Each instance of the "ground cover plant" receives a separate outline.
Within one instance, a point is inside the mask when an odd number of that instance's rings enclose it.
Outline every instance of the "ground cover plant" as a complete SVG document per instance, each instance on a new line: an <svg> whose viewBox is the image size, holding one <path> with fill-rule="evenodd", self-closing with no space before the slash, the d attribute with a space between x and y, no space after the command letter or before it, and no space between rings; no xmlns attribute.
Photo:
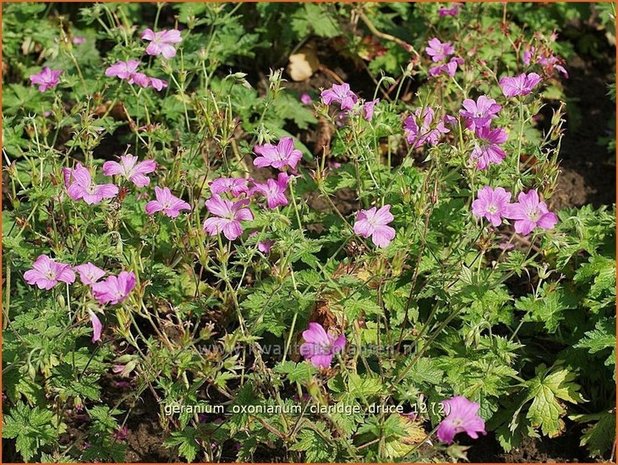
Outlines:
<svg viewBox="0 0 618 465"><path fill-rule="evenodd" d="M3 439L4 461L51 462L137 461L250 462L590 461L614 459L615 403L615 263L614 8L612 4L310 4L67 4L3 4Z"/></svg>

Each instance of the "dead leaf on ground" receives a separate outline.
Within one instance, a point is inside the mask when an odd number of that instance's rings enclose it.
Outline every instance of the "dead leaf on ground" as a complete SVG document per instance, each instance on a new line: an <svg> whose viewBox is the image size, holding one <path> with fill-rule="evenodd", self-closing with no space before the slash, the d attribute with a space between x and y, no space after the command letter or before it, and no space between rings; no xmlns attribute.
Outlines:
<svg viewBox="0 0 618 465"><path fill-rule="evenodd" d="M304 81L311 77L314 72L318 70L320 63L315 50L313 46L308 45L303 47L289 57L289 63L287 68L287 72L294 81Z"/></svg>

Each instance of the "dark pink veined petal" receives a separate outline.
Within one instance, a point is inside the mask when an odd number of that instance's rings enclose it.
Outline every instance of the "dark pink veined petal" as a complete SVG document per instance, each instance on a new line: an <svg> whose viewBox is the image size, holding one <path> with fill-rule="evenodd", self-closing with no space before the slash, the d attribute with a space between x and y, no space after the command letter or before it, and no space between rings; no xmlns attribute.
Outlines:
<svg viewBox="0 0 618 465"><path fill-rule="evenodd" d="M326 345L330 343L328 335L322 325L318 323L314 322L310 322L307 330L303 331L303 339L307 342L316 344L321 345Z"/></svg>
<svg viewBox="0 0 618 465"><path fill-rule="evenodd" d="M101 322L97 316L92 310L88 310L90 320L93 330L92 342L96 342L100 340L103 327L102 323Z"/></svg>
<svg viewBox="0 0 618 465"><path fill-rule="evenodd" d="M385 225L393 221L395 219L390 211L391 206L390 205L386 205L377 210L374 217L376 222Z"/></svg>
<svg viewBox="0 0 618 465"><path fill-rule="evenodd" d="M85 187L91 186L92 179L89 170L80 163L73 169L72 175L73 181Z"/></svg>
<svg viewBox="0 0 618 465"><path fill-rule="evenodd" d="M223 199L218 195L214 194L210 199L205 202L208 211L212 214L221 217L225 217L229 216L232 211L233 204L230 200Z"/></svg>
<svg viewBox="0 0 618 465"><path fill-rule="evenodd" d="M160 48L161 54L164 58L169 59L173 58L176 54L177 53L175 47L171 45L167 44L163 44Z"/></svg>
<svg viewBox="0 0 618 465"><path fill-rule="evenodd" d="M315 366L319 368L327 368L331 366L333 356L330 354L327 354L323 355L316 355L310 358L310 362Z"/></svg>
<svg viewBox="0 0 618 465"><path fill-rule="evenodd" d="M64 282L68 284L72 284L75 280L75 274L73 270L70 265L62 264L57 264L58 268L58 272L56 276L56 280Z"/></svg>
<svg viewBox="0 0 618 465"><path fill-rule="evenodd" d="M222 231L224 227L230 220L222 218L216 217L210 217L205 220L203 224L203 228L209 235L213 236L218 234Z"/></svg>
<svg viewBox="0 0 618 465"><path fill-rule="evenodd" d="M161 41L165 43L171 44L180 43L182 40L181 34L179 30L175 29L171 29L171 30L162 31L161 34Z"/></svg>
<svg viewBox="0 0 618 465"><path fill-rule="evenodd" d="M151 215L162 210L163 210L163 206L159 201L155 200L151 200L146 204L145 208L146 214Z"/></svg>
<svg viewBox="0 0 618 465"><path fill-rule="evenodd" d="M238 210L235 215L235 219L239 221L251 221L255 218L254 217L250 209L246 208L245 208ZM286 202L287 204L287 200L286 198Z"/></svg>
<svg viewBox="0 0 618 465"><path fill-rule="evenodd" d="M155 39L155 33L149 28L148 28L144 30L141 37L144 41L145 40L151 41Z"/></svg>
<svg viewBox="0 0 618 465"><path fill-rule="evenodd" d="M242 227L239 221L232 220L227 222L223 228L223 234L228 240L232 241L239 237L242 233Z"/></svg>
<svg viewBox="0 0 618 465"><path fill-rule="evenodd" d="M118 193L119 189L116 185L112 184L104 184L95 186L95 195L99 196L104 199L111 198L115 197Z"/></svg>
<svg viewBox="0 0 618 465"><path fill-rule="evenodd" d="M111 176L121 174L124 172L123 168L120 164L120 163L113 161L106 161L103 165L102 169L104 174L107 176Z"/></svg>
<svg viewBox="0 0 618 465"><path fill-rule="evenodd" d="M374 244L379 247L383 248L388 246L395 236L396 232L395 229L389 226L379 226L375 228L375 229L371 237Z"/></svg>

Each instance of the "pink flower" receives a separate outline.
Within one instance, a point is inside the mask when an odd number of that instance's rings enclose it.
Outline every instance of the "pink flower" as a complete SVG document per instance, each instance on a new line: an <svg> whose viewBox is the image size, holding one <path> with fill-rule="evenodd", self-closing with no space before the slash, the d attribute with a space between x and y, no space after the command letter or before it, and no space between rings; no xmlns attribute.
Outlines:
<svg viewBox="0 0 618 465"><path fill-rule="evenodd" d="M549 211L545 202L540 201L538 193L536 189L530 189L527 193L521 192L518 196L518 202L508 206L506 213L506 217L515 221L514 226L517 233L524 235L528 235L531 231L537 227L544 229L551 229L556 225L558 218L554 213Z"/></svg>
<svg viewBox="0 0 618 465"><path fill-rule="evenodd" d="M136 72L132 74L131 74L127 81L130 84L136 84L141 87L145 88L149 87L151 83L151 79L148 76L141 72Z"/></svg>
<svg viewBox="0 0 618 465"><path fill-rule="evenodd" d="M300 97L300 99L301 103L305 105L309 105L313 103L313 100L309 94L305 93L303 93Z"/></svg>
<svg viewBox="0 0 618 465"><path fill-rule="evenodd" d="M124 62L120 61L108 67L105 72L105 75L109 77L117 77L124 80L129 80L136 72L137 68L139 65L139 61L135 60L131 60Z"/></svg>
<svg viewBox="0 0 618 465"><path fill-rule="evenodd" d="M460 3L453 3L452 2L451 7L440 7L438 11L439 16L442 17L452 16L453 17L458 15L462 6Z"/></svg>
<svg viewBox="0 0 618 465"><path fill-rule="evenodd" d="M253 160L254 166L261 167L266 167L271 166L274 168L281 169L289 166L294 170L302 157L302 152L294 147L294 142L292 137L283 137L276 146L268 143L263 145L256 145L254 148L254 152L259 156Z"/></svg>
<svg viewBox="0 0 618 465"><path fill-rule="evenodd" d="M266 239L257 243L257 249L261 252L265 254L269 254L273 245L274 245L274 241L272 240ZM255 231L248 236L251 238L258 236L259 232Z"/></svg>
<svg viewBox="0 0 618 465"><path fill-rule="evenodd" d="M476 102L471 99L465 99L463 102L463 109L459 112L466 122L466 127L472 130L476 128L487 126L490 124L492 119L494 119L502 108L495 100L483 95L482 95L477 98Z"/></svg>
<svg viewBox="0 0 618 465"><path fill-rule="evenodd" d="M277 180L272 179L268 179L265 184L255 184L254 191L263 195L266 199L268 208L273 209L279 206L284 206L288 204L288 200L285 195L289 182L289 176L285 173L279 173Z"/></svg>
<svg viewBox="0 0 618 465"><path fill-rule="evenodd" d="M88 310L90 320L93 330L92 342L96 342L100 340L103 327L103 326L96 314L91 310Z"/></svg>
<svg viewBox="0 0 618 465"><path fill-rule="evenodd" d="M145 187L150 183L150 179L144 175L154 172L157 166L156 162L152 160L145 160L138 163L138 157L131 155L125 155L120 157L120 162L108 161L103 164L103 172L106 176L121 175L138 187Z"/></svg>
<svg viewBox="0 0 618 465"><path fill-rule="evenodd" d="M106 273L105 271L100 268L89 262L75 267L75 269L78 273L82 284L90 286L94 284L100 280Z"/></svg>
<svg viewBox="0 0 618 465"><path fill-rule="evenodd" d="M86 38L82 36L76 36L72 39L72 43L75 45L80 45L85 43L86 42Z"/></svg>
<svg viewBox="0 0 618 465"><path fill-rule="evenodd" d="M429 76L435 77L442 74L446 74L450 76L450 77L454 77L459 66L463 65L464 61L461 57L452 57L448 63L446 63L434 66L429 69Z"/></svg>
<svg viewBox="0 0 618 465"><path fill-rule="evenodd" d="M136 278L133 272L122 271L118 276L110 276L104 281L96 283L91 286L92 291L95 298L101 305L110 304L114 305L123 302L129 294L134 289L136 282Z"/></svg>
<svg viewBox="0 0 618 465"><path fill-rule="evenodd" d="M430 56L433 62L438 62L444 60L454 53L454 48L451 43L447 42L442 43L438 38L432 38L428 43L428 45L425 49L426 53Z"/></svg>
<svg viewBox="0 0 618 465"><path fill-rule="evenodd" d="M128 82L130 84L136 84L139 86L144 88L151 87L159 91L168 86L167 82L157 78L150 77L141 72L136 71L140 62L136 60L130 60L125 62L117 62L106 69L105 75L109 77L117 77Z"/></svg>
<svg viewBox="0 0 618 465"><path fill-rule="evenodd" d="M332 87L321 92L321 99L324 104L330 105L334 102L339 104L341 110L349 110L353 108L358 99L355 93L351 91L350 87L348 83L344 83L342 84L333 84Z"/></svg>
<svg viewBox="0 0 618 465"><path fill-rule="evenodd" d="M487 168L490 164L500 164L506 156L504 150L500 147L508 138L507 132L503 129L499 128L492 129L488 126L477 127L475 132L477 139L475 146L471 154L471 160L476 161L476 168L483 170Z"/></svg>
<svg viewBox="0 0 618 465"><path fill-rule="evenodd" d="M529 46L524 50L522 58L524 65L529 66L531 62L533 57L536 53L536 48L533 46Z"/></svg>
<svg viewBox="0 0 618 465"><path fill-rule="evenodd" d="M440 441L447 443L452 443L455 435L459 433L464 432L474 439L478 439L478 433L485 434L485 421L477 414L480 407L478 403L472 402L462 396L457 396L450 399L441 401L447 415L440 423L437 430L437 436Z"/></svg>
<svg viewBox="0 0 618 465"><path fill-rule="evenodd" d="M249 189L248 185L249 179L245 178L229 178L223 177L213 180L210 184L210 189L213 194L218 194L229 193L236 198L242 194L249 194Z"/></svg>
<svg viewBox="0 0 618 465"><path fill-rule="evenodd" d="M98 204L104 199L112 198L116 196L119 191L118 187L113 184L106 184L98 185L93 183L89 170L79 163L74 169L67 168L63 168L63 172L65 184L69 197L74 200L83 200L88 204Z"/></svg>
<svg viewBox="0 0 618 465"><path fill-rule="evenodd" d="M560 73L566 78L570 77L569 76L567 71L562 64L563 62L561 59L553 55L546 55L538 58L538 62L544 69L546 74L549 75L553 74L554 71L558 71Z"/></svg>
<svg viewBox="0 0 618 465"><path fill-rule="evenodd" d="M326 368L330 367L333 358L335 354L342 352L346 344L346 339L344 334L337 337L326 332L322 325L318 323L311 322L308 329L303 332L303 338L305 342L300 347L300 352L303 357L316 367L321 368Z"/></svg>
<svg viewBox="0 0 618 465"><path fill-rule="evenodd" d="M504 218L511 199L511 194L500 187L493 189L489 186L486 186L478 191L477 198L472 204L472 211L474 216L480 218L485 217L495 227L499 226L502 222L502 218Z"/></svg>
<svg viewBox="0 0 618 465"><path fill-rule="evenodd" d="M353 229L356 234L366 238L371 237L373 243L377 246L383 248L389 245L395 236L395 229L387 225L395 219L390 212L391 205L385 205L378 210L377 207L373 207L368 210L360 210L357 214L356 220Z"/></svg>
<svg viewBox="0 0 618 465"><path fill-rule="evenodd" d="M45 255L40 255L33 264L31 269L24 273L24 278L29 285L35 285L40 289L50 290L60 282L64 282L71 285L75 280L75 275L70 265L57 262Z"/></svg>
<svg viewBox="0 0 618 465"><path fill-rule="evenodd" d="M142 34L142 39L144 40L151 41L146 50L147 55L156 56L161 55L168 60L176 55L176 50L173 44L179 44L182 40L179 30L174 29L161 31L155 33L150 29L146 29Z"/></svg>
<svg viewBox="0 0 618 465"><path fill-rule="evenodd" d="M439 141L442 135L451 131L446 126L444 120L438 121L436 125L432 127L434 120L434 110L429 107L416 109L413 115L408 116L404 122L404 132L408 143L414 148L420 147L428 143L435 146Z"/></svg>
<svg viewBox="0 0 618 465"><path fill-rule="evenodd" d="M515 77L502 77L499 82L501 89L506 97L524 96L531 93L534 87L541 81L541 77L535 73L531 73L527 74L523 73Z"/></svg>
<svg viewBox="0 0 618 465"><path fill-rule="evenodd" d="M265 254L269 254L273 245L274 245L274 241L272 240L266 240L258 242L257 247L259 251Z"/></svg>
<svg viewBox="0 0 618 465"><path fill-rule="evenodd" d="M38 85L38 89L40 92L44 92L57 86L62 70L53 70L45 66L39 73L31 75L29 78L33 85Z"/></svg>
<svg viewBox="0 0 618 465"><path fill-rule="evenodd" d="M191 206L186 202L175 196L171 192L169 188L161 188L157 186L155 189L156 200L152 200L148 202L145 208L148 215L152 215L155 213L160 211L167 216L171 218L177 218L182 210L191 210Z"/></svg>
<svg viewBox="0 0 618 465"><path fill-rule="evenodd" d="M362 109L363 111L363 118L368 121L371 121L373 117L374 109L375 105L379 103L380 99L373 99L375 100L365 102Z"/></svg>
<svg viewBox="0 0 618 465"><path fill-rule="evenodd" d="M241 235L243 231L241 221L249 221L253 220L253 215L250 209L246 208L249 203L249 199L245 199L234 202L222 198L215 193L210 199L205 202L208 211L215 216L206 219L203 225L204 230L210 235L213 236L222 232L228 240L233 241Z"/></svg>
<svg viewBox="0 0 618 465"><path fill-rule="evenodd" d="M168 84L167 81L152 77L149 77L150 81L149 84L150 86L158 91L160 91L165 88L167 88Z"/></svg>

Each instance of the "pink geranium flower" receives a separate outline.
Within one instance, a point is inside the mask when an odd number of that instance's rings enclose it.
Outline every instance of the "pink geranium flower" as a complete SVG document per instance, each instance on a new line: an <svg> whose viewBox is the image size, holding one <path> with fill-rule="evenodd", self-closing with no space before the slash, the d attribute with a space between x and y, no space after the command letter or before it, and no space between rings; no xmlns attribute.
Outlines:
<svg viewBox="0 0 618 465"><path fill-rule="evenodd" d="M446 42L442 43L438 38L433 38L428 42L428 46L425 48L426 54L430 56L433 62L439 62L444 60L454 53L454 47L450 42Z"/></svg>
<svg viewBox="0 0 618 465"><path fill-rule="evenodd" d="M273 209L279 206L284 206L288 204L288 200L285 194L288 186L290 177L285 173L279 173L277 180L272 179L268 179L265 184L256 184L254 188L254 192L257 192L263 195L266 199L268 208Z"/></svg>
<svg viewBox="0 0 618 465"><path fill-rule="evenodd" d="M258 242L257 247L259 251L265 254L269 254L274 244L274 240L265 240Z"/></svg>
<svg viewBox="0 0 618 465"><path fill-rule="evenodd" d="M118 187L113 184L104 184L98 185L93 182L92 177L89 170L80 163L73 169L69 168L63 168L64 181L69 197L74 200L84 200L88 205L100 203L103 199L107 199L115 197L119 191Z"/></svg>
<svg viewBox="0 0 618 465"><path fill-rule="evenodd" d="M537 62L543 67L546 74L549 75L553 74L554 71L557 71L561 74L566 78L568 78L569 74L563 65L563 61L559 58L553 55L550 54L539 57Z"/></svg>
<svg viewBox="0 0 618 465"><path fill-rule="evenodd" d="M349 110L353 108L358 99L357 95L353 92L352 92L348 83L344 83L342 84L333 84L332 87L321 92L321 99L324 104L329 105L333 103L338 103L341 110Z"/></svg>
<svg viewBox="0 0 618 465"><path fill-rule="evenodd" d="M106 69L105 75L109 77L117 77L128 82L130 84L136 84L139 86L144 88L151 87L159 91L168 86L167 82L157 78L150 77L141 72L136 71L140 62L136 60L130 60L125 62L117 62Z"/></svg>
<svg viewBox="0 0 618 465"><path fill-rule="evenodd" d="M294 147L294 142L292 137L283 137L276 146L268 143L263 145L255 145L254 152L259 156L253 160L254 166L261 167L266 167L271 166L274 168L281 169L289 166L294 170L302 157L302 152Z"/></svg>
<svg viewBox="0 0 618 465"><path fill-rule="evenodd" d="M167 81L160 79L152 77L150 77L149 80L149 86L153 88L158 91L160 91L165 88L167 88L168 84Z"/></svg>
<svg viewBox="0 0 618 465"><path fill-rule="evenodd" d="M378 210L377 207L373 207L368 210L362 210L357 213L356 220L353 228L355 233L362 237L366 238L371 237L373 243L377 246L383 248L389 245L396 233L394 228L387 225L395 219L390 212L391 205L385 205Z"/></svg>
<svg viewBox="0 0 618 465"><path fill-rule="evenodd" d="M498 128L492 129L488 126L477 127L475 133L477 137L476 143L471 155L471 160L476 162L476 168L481 169L485 169L491 164L500 164L506 156L506 152L499 146L505 143L508 137L507 133L504 129Z"/></svg>
<svg viewBox="0 0 618 465"><path fill-rule="evenodd" d="M458 15L460 11L462 5L459 3L454 3L449 7L441 7L439 8L438 13L440 17L446 17L450 16L453 17Z"/></svg>
<svg viewBox="0 0 618 465"><path fill-rule="evenodd" d="M92 291L95 298L101 305L110 304L114 305L123 302L134 288L136 283L136 278L133 272L122 271L118 276L109 276L105 281L97 282L91 286Z"/></svg>
<svg viewBox="0 0 618 465"><path fill-rule="evenodd" d="M232 178L222 177L212 181L210 184L210 189L213 194L217 194L230 193L232 196L237 197L243 194L249 194L249 179L245 178Z"/></svg>
<svg viewBox="0 0 618 465"><path fill-rule="evenodd" d="M534 229L538 227L544 229L551 229L556 225L558 218L554 213L549 211L546 203L540 200L538 193L536 189L530 189L527 193L521 192L518 196L518 202L508 206L506 213L506 217L515 221L514 226L516 232L523 235L527 235Z"/></svg>
<svg viewBox="0 0 618 465"><path fill-rule="evenodd" d="M40 255L33 264L31 269L24 273L24 278L29 285L35 285L40 289L50 290L60 282L64 282L71 285L75 280L75 275L70 265L57 262L45 255Z"/></svg>
<svg viewBox="0 0 618 465"><path fill-rule="evenodd" d="M429 70L429 75L433 77L440 75L445 74L451 77L454 77L459 66L463 65L464 61L461 57L452 57L449 62L431 67Z"/></svg>
<svg viewBox="0 0 618 465"><path fill-rule="evenodd" d="M109 77L117 77L124 80L129 80L136 72L140 62L136 60L129 60L124 62L122 61L117 62L107 68L104 74Z"/></svg>
<svg viewBox="0 0 618 465"><path fill-rule="evenodd" d="M155 171L157 164L154 160L145 160L141 162L138 162L138 157L131 155L124 155L120 157L120 162L108 161L103 164L103 173L107 176L120 175L133 183L138 187L145 187L150 183L150 179L145 175Z"/></svg>
<svg viewBox="0 0 618 465"><path fill-rule="evenodd" d="M309 105L313 103L313 101L312 97L308 94L307 93L303 93L300 97L300 99L301 103L305 105Z"/></svg>
<svg viewBox="0 0 618 465"><path fill-rule="evenodd" d="M477 439L479 434L486 434L485 429L485 421L477 414L480 407L478 403L472 402L462 396L457 396L450 399L441 401L447 415L440 423L437 430L437 436L440 441L447 443L452 443L456 434L464 432L473 439Z"/></svg>
<svg viewBox="0 0 618 465"><path fill-rule="evenodd" d="M501 110L501 105L497 104L495 100L481 94L476 101L469 99L465 99L463 102L463 108L460 112L461 116L464 118L467 128L474 130L481 127L488 126Z"/></svg>
<svg viewBox="0 0 618 465"><path fill-rule="evenodd" d="M90 320L93 330L92 342L96 342L100 340L103 327L102 323L101 322L97 316L92 310L88 310Z"/></svg>
<svg viewBox="0 0 618 465"><path fill-rule="evenodd" d="M249 203L249 199L245 199L234 202L222 198L215 193L210 199L205 202L208 211L214 216L206 219L203 225L204 230L210 235L213 236L222 232L227 239L232 241L242 235L243 230L241 221L249 221L253 220L253 215L250 209L246 208Z"/></svg>
<svg viewBox="0 0 618 465"><path fill-rule="evenodd" d="M439 120L434 126L434 110L429 107L415 109L414 114L407 117L404 122L404 132L408 143L414 148L420 147L428 143L431 145L436 145L442 136L450 131L446 126L444 120Z"/></svg>
<svg viewBox="0 0 618 465"><path fill-rule="evenodd" d="M144 40L151 41L146 50L147 55L156 56L161 55L168 60L176 55L176 50L173 45L181 42L182 40L179 30L174 29L155 32L150 29L146 29L142 34L142 39Z"/></svg>
<svg viewBox="0 0 618 465"><path fill-rule="evenodd" d="M33 85L38 85L38 89L40 92L44 92L57 86L59 82L59 78L62 73L62 70L53 70L45 66L39 73L31 75L29 79Z"/></svg>
<svg viewBox="0 0 618 465"><path fill-rule="evenodd" d="M152 215L157 212L161 212L171 218L177 218L182 210L191 210L191 206L186 202L175 196L171 192L169 188L161 188L157 186L155 189L155 194L156 200L152 200L148 202L145 208L148 215Z"/></svg>
<svg viewBox="0 0 618 465"><path fill-rule="evenodd" d="M265 254L269 254L273 245L274 245L274 241L269 239L264 239L266 240L260 241L257 244L257 249L261 252ZM250 238L256 237L259 233L256 231L249 235Z"/></svg>
<svg viewBox="0 0 618 465"><path fill-rule="evenodd" d="M523 73L515 77L502 77L499 81L500 86L505 96L508 97L524 96L530 94L534 88L541 81L541 77L535 73L531 73L527 74Z"/></svg>
<svg viewBox="0 0 618 465"><path fill-rule="evenodd" d="M362 109L363 111L363 118L368 121L371 121L373 117L374 109L375 105L379 103L380 99L373 99L375 100L365 102Z"/></svg>
<svg viewBox="0 0 618 465"><path fill-rule="evenodd" d="M493 189L489 186L486 186L478 191L477 199L472 202L472 209L473 215L479 218L486 218L495 227L499 226L502 222L502 218L504 218L511 199L511 194L504 189L500 187Z"/></svg>
<svg viewBox="0 0 618 465"><path fill-rule="evenodd" d="M344 334L337 337L326 332L322 325L318 323L311 322L308 329L303 332L303 338L305 342L300 347L300 352L303 357L316 367L321 368L326 368L330 367L333 358L335 354L342 352L346 344L346 339Z"/></svg>
<svg viewBox="0 0 618 465"><path fill-rule="evenodd" d="M90 286L94 284L100 280L106 273L105 271L100 268L89 262L75 267L75 269L78 273L82 284Z"/></svg>

